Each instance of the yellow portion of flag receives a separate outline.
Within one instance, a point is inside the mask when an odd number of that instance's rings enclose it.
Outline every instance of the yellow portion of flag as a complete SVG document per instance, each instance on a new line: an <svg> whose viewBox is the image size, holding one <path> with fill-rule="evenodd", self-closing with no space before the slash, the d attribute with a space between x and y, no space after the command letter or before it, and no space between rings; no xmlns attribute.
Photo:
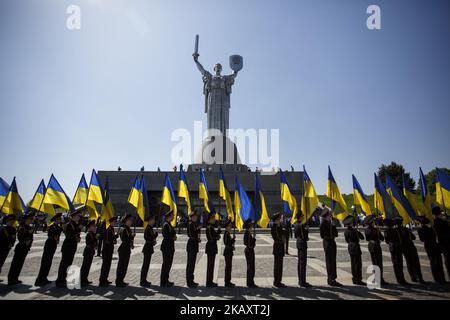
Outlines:
<svg viewBox="0 0 450 320"><path fill-rule="evenodd" d="M225 184L223 180L221 178L219 181L219 196L225 201L227 214L229 218L233 221L234 221L234 215L231 197L230 193L225 186Z"/></svg>

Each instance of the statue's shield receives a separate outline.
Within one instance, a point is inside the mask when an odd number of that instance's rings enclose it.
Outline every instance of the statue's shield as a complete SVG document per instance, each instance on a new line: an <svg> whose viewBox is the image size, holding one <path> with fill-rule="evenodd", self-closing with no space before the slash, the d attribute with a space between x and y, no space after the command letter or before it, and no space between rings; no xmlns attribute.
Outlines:
<svg viewBox="0 0 450 320"><path fill-rule="evenodd" d="M233 55L229 57L230 68L234 71L240 71L243 67L243 60L242 56L238 55Z"/></svg>

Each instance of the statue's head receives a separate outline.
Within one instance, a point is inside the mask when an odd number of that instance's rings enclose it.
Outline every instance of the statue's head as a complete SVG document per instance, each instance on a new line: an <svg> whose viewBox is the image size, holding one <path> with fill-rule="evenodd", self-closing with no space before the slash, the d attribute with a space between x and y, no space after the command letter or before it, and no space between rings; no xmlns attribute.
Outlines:
<svg viewBox="0 0 450 320"><path fill-rule="evenodd" d="M220 63L216 63L214 67L214 71L215 71L217 75L221 75L220 74L222 70L222 65Z"/></svg>

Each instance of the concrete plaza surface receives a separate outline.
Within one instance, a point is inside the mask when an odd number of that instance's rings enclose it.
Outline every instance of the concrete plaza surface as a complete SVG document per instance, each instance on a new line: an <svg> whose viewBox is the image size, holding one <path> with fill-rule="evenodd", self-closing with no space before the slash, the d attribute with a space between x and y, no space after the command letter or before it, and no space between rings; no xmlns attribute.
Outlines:
<svg viewBox="0 0 450 320"><path fill-rule="evenodd" d="M23 300L58 299L110 299L114 300L137 299L241 299L249 300L260 299L377 299L385 300L412 299L450 299L450 285L439 285L434 283L431 275L429 262L421 241L416 242L426 285L400 286L396 284L387 246L383 242L384 273L385 279L391 284L381 289L370 290L369 288L352 285L350 261L342 231L337 239L337 255L338 279L344 286L339 288L326 286L326 269L321 239L318 233L312 232L310 236L308 258L307 280L314 287L306 289L298 287L297 262L295 239L291 239L289 253L284 260L283 282L289 287L279 289L272 287L273 277L273 269L272 240L269 233L257 234L257 241L255 250L256 258L256 272L255 281L259 288L251 289L246 287L246 267L242 234L237 234L235 254L233 258L232 281L236 284L235 288L224 288L224 263L222 238L218 243L220 254L217 255L215 267L215 280L220 286L216 288L205 288L207 258L204 252L206 240L203 233L195 271L195 281L200 283L200 287L193 289L187 288L185 278L187 235L178 235L174 260L169 278L176 283L173 288L159 288L159 280L162 258L160 248L161 236L159 236L151 264L148 279L153 285L149 288L139 287L140 271L143 257L141 252L144 242L142 233L137 233L126 278L130 285L125 288L118 288L113 285L103 288L97 286L101 265L101 258L95 256L89 278L94 285L80 289L68 289L56 288L53 283L43 287L35 287L34 283L39 267L44 244L47 237L45 233L37 233L31 249L27 257L20 278L24 284L11 287L6 285L6 276L12 259L13 249L9 254L0 276L0 300L15 299ZM62 235L51 269L49 279L54 281L61 256L60 249L64 236ZM363 277L369 276L365 272L370 263L370 256L367 249L367 242L362 240L363 262ZM84 243L84 232L73 264L81 266ZM109 280L114 282L117 263L117 244L110 274ZM405 264L404 270L406 279L410 281Z"/></svg>

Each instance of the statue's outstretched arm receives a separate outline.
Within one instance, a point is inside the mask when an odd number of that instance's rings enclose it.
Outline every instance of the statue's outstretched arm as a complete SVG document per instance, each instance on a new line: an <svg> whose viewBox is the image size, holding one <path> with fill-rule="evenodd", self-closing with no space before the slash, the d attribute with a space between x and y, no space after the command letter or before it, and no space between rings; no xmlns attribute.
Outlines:
<svg viewBox="0 0 450 320"><path fill-rule="evenodd" d="M209 72L205 70L202 65L198 60L198 57L197 60L194 56L194 62L195 62L198 69L202 74L203 75L205 75L205 73Z"/></svg>

